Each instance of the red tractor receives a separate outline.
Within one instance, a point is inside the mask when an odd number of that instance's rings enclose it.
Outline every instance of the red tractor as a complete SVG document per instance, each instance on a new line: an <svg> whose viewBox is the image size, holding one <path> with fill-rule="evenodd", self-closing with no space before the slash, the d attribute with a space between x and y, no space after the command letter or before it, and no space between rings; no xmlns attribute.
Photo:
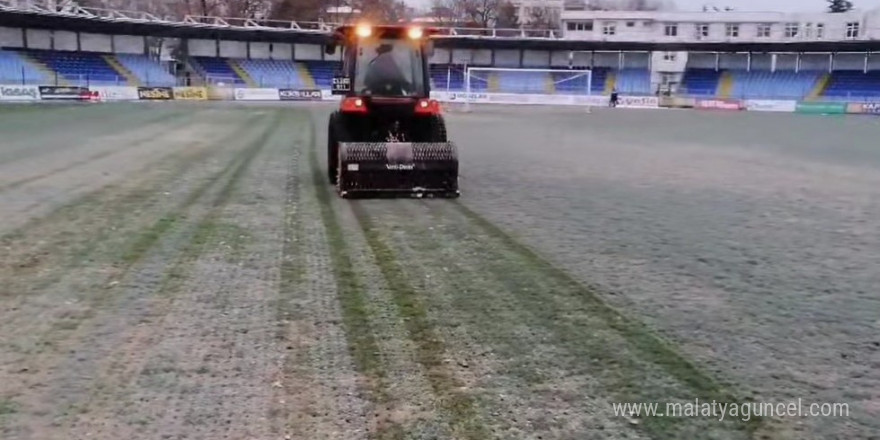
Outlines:
<svg viewBox="0 0 880 440"><path fill-rule="evenodd" d="M457 147L447 140L446 126L438 101L430 99L430 81L428 63L433 47L431 31L415 26L375 26L360 25L339 27L326 47L327 54L334 54L338 46L342 46L342 69L333 76L332 94L341 95L340 108L331 114L328 127L328 178L342 197L396 195L459 197Z"/></svg>

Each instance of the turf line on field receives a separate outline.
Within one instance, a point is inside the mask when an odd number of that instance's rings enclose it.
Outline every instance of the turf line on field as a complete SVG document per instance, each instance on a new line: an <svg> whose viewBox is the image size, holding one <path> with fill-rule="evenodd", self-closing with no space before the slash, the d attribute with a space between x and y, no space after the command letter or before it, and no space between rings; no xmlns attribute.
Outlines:
<svg viewBox="0 0 880 440"><path fill-rule="evenodd" d="M734 402L748 402L752 399L738 397L734 392L700 369L676 350L672 344L650 330L647 326L636 319L625 315L601 299L593 289L585 286L566 272L539 255L529 247L519 242L513 237L460 202L454 201L453 206L489 236L500 242L530 266L577 295L583 302L584 308L590 315L601 318L604 323L628 342L629 348L642 360L659 367L703 401ZM657 435L669 429L668 425L676 423L675 418L646 418L641 425L642 429ZM754 417L749 421L737 426L753 435L766 425L766 419ZM638 390L632 389L636 395L643 393Z"/></svg>
<svg viewBox="0 0 880 440"><path fill-rule="evenodd" d="M159 220L156 225L162 224L162 233L152 233L149 238L154 239L153 247L174 224L183 223L187 217L185 212L208 192L208 188L213 187L222 182L216 194L204 203L208 209L192 224L187 225L179 232L185 239L172 261L168 263L160 281L153 293L156 297L163 298L161 302L153 305L153 314L162 318L151 320L160 324L173 304L173 298L185 284L187 274L198 259L212 243L223 241L230 243L234 242L234 236L239 234L235 228L222 228L218 222L219 217L240 180L253 161L272 137L280 120L277 116L267 125L258 125L263 127L258 137L250 141L238 156L219 173L197 190L199 197L191 196L187 199L192 202L181 207L181 211L173 214L174 222L165 221L168 217ZM124 391L123 382L107 384L107 382L126 379L112 376L101 376L92 386L87 399L76 407L77 411L81 413L109 399L122 400L125 396L107 394L106 390ZM68 414L68 422L77 414ZM119 370L125 370L124 365Z"/></svg>
<svg viewBox="0 0 880 440"><path fill-rule="evenodd" d="M10 182L0 186L0 192L14 189L26 184L49 177L55 174L67 171L81 165L120 153L129 149L141 146L155 139L156 134L148 134L123 146L121 149L113 149L95 154L61 167L36 175ZM163 114L146 122L146 125L158 124L174 117L180 118L168 127L163 127L163 130L172 130L190 123L189 119L180 117L178 113Z"/></svg>
<svg viewBox="0 0 880 440"><path fill-rule="evenodd" d="M389 387L387 375L382 364L381 355L370 321L366 303L365 286L359 278L353 265L343 229L332 207L333 193L329 190L320 166L315 148L311 148L310 153L313 182L320 207L320 214L326 230L330 257L336 282L336 289L343 316L343 326L351 355L358 371L369 379L367 384L369 399L374 405L383 405L389 403L391 399L387 391ZM400 439L404 438L401 428L393 424L387 424L378 432L371 432L371 438L381 438Z"/></svg>
<svg viewBox="0 0 880 440"><path fill-rule="evenodd" d="M175 209L156 221L152 226L144 230L132 243L123 254L121 259L129 265L139 261L159 240L161 236L181 220L185 218L185 211L199 200L207 191L232 170L241 173L239 166L243 163L250 163L257 151L252 147L244 150L224 168L200 185ZM250 126L260 117L251 117L246 125ZM231 186L227 183L222 192L227 194L231 190ZM265 139L267 134L263 133L259 139Z"/></svg>
<svg viewBox="0 0 880 440"><path fill-rule="evenodd" d="M478 440L488 438L489 434L481 423L473 398L462 391L463 384L444 362L447 349L444 342L430 322L426 306L419 294L408 280L399 262L396 254L381 236L359 201L351 202L351 208L377 261L379 268L385 280L411 339L415 343L417 360L426 371L426 375L441 408L451 416L452 431L461 438Z"/></svg>

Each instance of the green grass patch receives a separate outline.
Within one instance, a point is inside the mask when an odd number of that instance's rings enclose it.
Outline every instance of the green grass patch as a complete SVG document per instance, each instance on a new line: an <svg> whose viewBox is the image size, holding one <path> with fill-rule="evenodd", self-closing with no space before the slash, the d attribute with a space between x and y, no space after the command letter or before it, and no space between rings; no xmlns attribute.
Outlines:
<svg viewBox="0 0 880 440"><path fill-rule="evenodd" d="M616 402L658 402L698 398L702 401L735 402L750 402L699 368L675 349L672 344L656 334L643 323L626 315L604 302L595 291L587 287L490 222L459 202L454 202L457 209L492 240L501 244L500 249L476 256L487 269L513 293L519 302L556 335L556 342L571 352L585 354L584 364L589 366L605 384ZM691 421L685 418L663 417L650 417L642 420L638 428L657 438L680 435ZM745 431L751 435L760 430L764 423L763 419L756 417L747 422L727 423L725 429ZM627 342L623 347L606 346L608 339L600 334L605 329L613 331ZM664 373L685 389L676 391L677 386L663 385L653 376L651 365ZM552 302L554 297L574 299L578 308L565 310ZM489 249L493 247L486 245L478 248Z"/></svg>
<svg viewBox="0 0 880 440"><path fill-rule="evenodd" d="M372 221L359 202L353 202L352 209L365 235L367 241L377 261L380 270L391 292L395 303L408 331L410 339L414 342L417 350L416 357L427 373L428 380L443 409L451 416L452 430L455 435L467 439L487 439L489 434L481 423L474 401L470 396L460 391L463 385L445 363L446 345L434 329L429 319L426 306L418 292L410 283L399 262L396 254L383 240Z"/></svg>

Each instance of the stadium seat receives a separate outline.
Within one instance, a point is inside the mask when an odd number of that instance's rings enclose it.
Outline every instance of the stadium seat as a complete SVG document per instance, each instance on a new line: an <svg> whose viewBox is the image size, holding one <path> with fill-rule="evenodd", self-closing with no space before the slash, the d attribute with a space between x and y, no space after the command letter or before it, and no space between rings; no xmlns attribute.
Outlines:
<svg viewBox="0 0 880 440"><path fill-rule="evenodd" d="M682 88L687 94L699 96L715 96L717 92L719 81L722 73L713 69L687 69L682 81Z"/></svg>
<svg viewBox="0 0 880 440"><path fill-rule="evenodd" d="M294 62L286 60L272 60L268 59L250 60L241 59L236 62L248 73L258 86L262 87L285 88L307 88Z"/></svg>
<svg viewBox="0 0 880 440"><path fill-rule="evenodd" d="M191 57L194 67L201 72L209 83L220 82L232 85L247 86L246 81L232 68L227 59L212 57Z"/></svg>
<svg viewBox="0 0 880 440"><path fill-rule="evenodd" d="M862 71L854 71L844 70L831 72L829 83L824 92L823 96L831 98L844 98L861 99L876 98L880 97L880 71L870 71L866 73Z"/></svg>
<svg viewBox="0 0 880 440"><path fill-rule="evenodd" d="M741 99L758 99L783 98L799 99L812 93L824 72L812 71L778 71L774 72L766 71L760 71L730 70L729 73L733 82L730 97Z"/></svg>
<svg viewBox="0 0 880 440"><path fill-rule="evenodd" d="M13 51L6 51L0 50L0 83L5 84L52 84L52 79L48 72L41 70L32 63L25 59L21 53Z"/></svg>
<svg viewBox="0 0 880 440"><path fill-rule="evenodd" d="M646 69L627 68L617 71L616 87L619 92L623 94L636 95L651 95L650 71Z"/></svg>
<svg viewBox="0 0 880 440"><path fill-rule="evenodd" d="M175 78L167 69L158 62L144 55L130 54L116 54L115 56L118 61L133 74L135 75L142 85L157 86L172 86L176 84Z"/></svg>
<svg viewBox="0 0 880 440"><path fill-rule="evenodd" d="M303 63L313 78L317 87L324 89L330 89L332 85L332 79L335 72L340 69L341 65L338 61L304 61Z"/></svg>
<svg viewBox="0 0 880 440"><path fill-rule="evenodd" d="M113 68L104 58L105 54L88 52L35 50L28 50L26 54L54 71L70 85L128 85L128 80Z"/></svg>

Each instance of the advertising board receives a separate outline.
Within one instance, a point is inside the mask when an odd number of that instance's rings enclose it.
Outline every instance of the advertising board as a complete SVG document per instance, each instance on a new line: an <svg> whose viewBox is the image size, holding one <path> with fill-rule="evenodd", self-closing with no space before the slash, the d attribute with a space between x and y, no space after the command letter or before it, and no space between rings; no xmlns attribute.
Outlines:
<svg viewBox="0 0 880 440"><path fill-rule="evenodd" d="M89 99L89 89L85 87L48 86L40 86L39 89L40 96L42 100L85 100Z"/></svg>
<svg viewBox="0 0 880 440"><path fill-rule="evenodd" d="M846 109L846 113L855 114L867 114L880 115L880 102L870 102L866 103L849 103Z"/></svg>
<svg viewBox="0 0 880 440"><path fill-rule="evenodd" d="M740 100L724 99L698 99L695 104L695 108L706 110L715 110L738 111L743 109L743 104Z"/></svg>
<svg viewBox="0 0 880 440"><path fill-rule="evenodd" d="M655 96L621 96L618 102L618 106L624 108L642 108L646 109L651 108L659 108L659 98Z"/></svg>
<svg viewBox="0 0 880 440"><path fill-rule="evenodd" d="M39 89L37 86L17 85L0 85L0 100L5 101L36 101L40 99Z"/></svg>
<svg viewBox="0 0 880 440"><path fill-rule="evenodd" d="M796 105L796 112L804 114L845 114L847 110L847 103L829 102L798 102Z"/></svg>
<svg viewBox="0 0 880 440"><path fill-rule="evenodd" d="M278 89L278 95L282 101L322 101L322 92L318 89L288 89Z"/></svg>
<svg viewBox="0 0 880 440"><path fill-rule="evenodd" d="M658 106L665 108L684 108L691 109L696 106L696 99L692 98L673 96L663 96L659 98Z"/></svg>
<svg viewBox="0 0 880 440"><path fill-rule="evenodd" d="M116 86L92 86L88 88L93 92L97 92L102 101L128 101L139 100L138 90L134 87Z"/></svg>
<svg viewBox="0 0 880 440"><path fill-rule="evenodd" d="M792 100L747 100L745 103L745 107L747 111L774 112L796 112L797 102Z"/></svg>
<svg viewBox="0 0 880 440"><path fill-rule="evenodd" d="M138 99L143 100L170 100L174 99L173 89L169 87L139 87L137 92L138 94Z"/></svg>
<svg viewBox="0 0 880 440"><path fill-rule="evenodd" d="M204 87L173 87L173 98L176 100L207 100L208 96L207 89Z"/></svg>
<svg viewBox="0 0 880 440"><path fill-rule="evenodd" d="M248 101L276 101L280 100L279 91L278 89L270 88L236 88L234 93L235 100Z"/></svg>

